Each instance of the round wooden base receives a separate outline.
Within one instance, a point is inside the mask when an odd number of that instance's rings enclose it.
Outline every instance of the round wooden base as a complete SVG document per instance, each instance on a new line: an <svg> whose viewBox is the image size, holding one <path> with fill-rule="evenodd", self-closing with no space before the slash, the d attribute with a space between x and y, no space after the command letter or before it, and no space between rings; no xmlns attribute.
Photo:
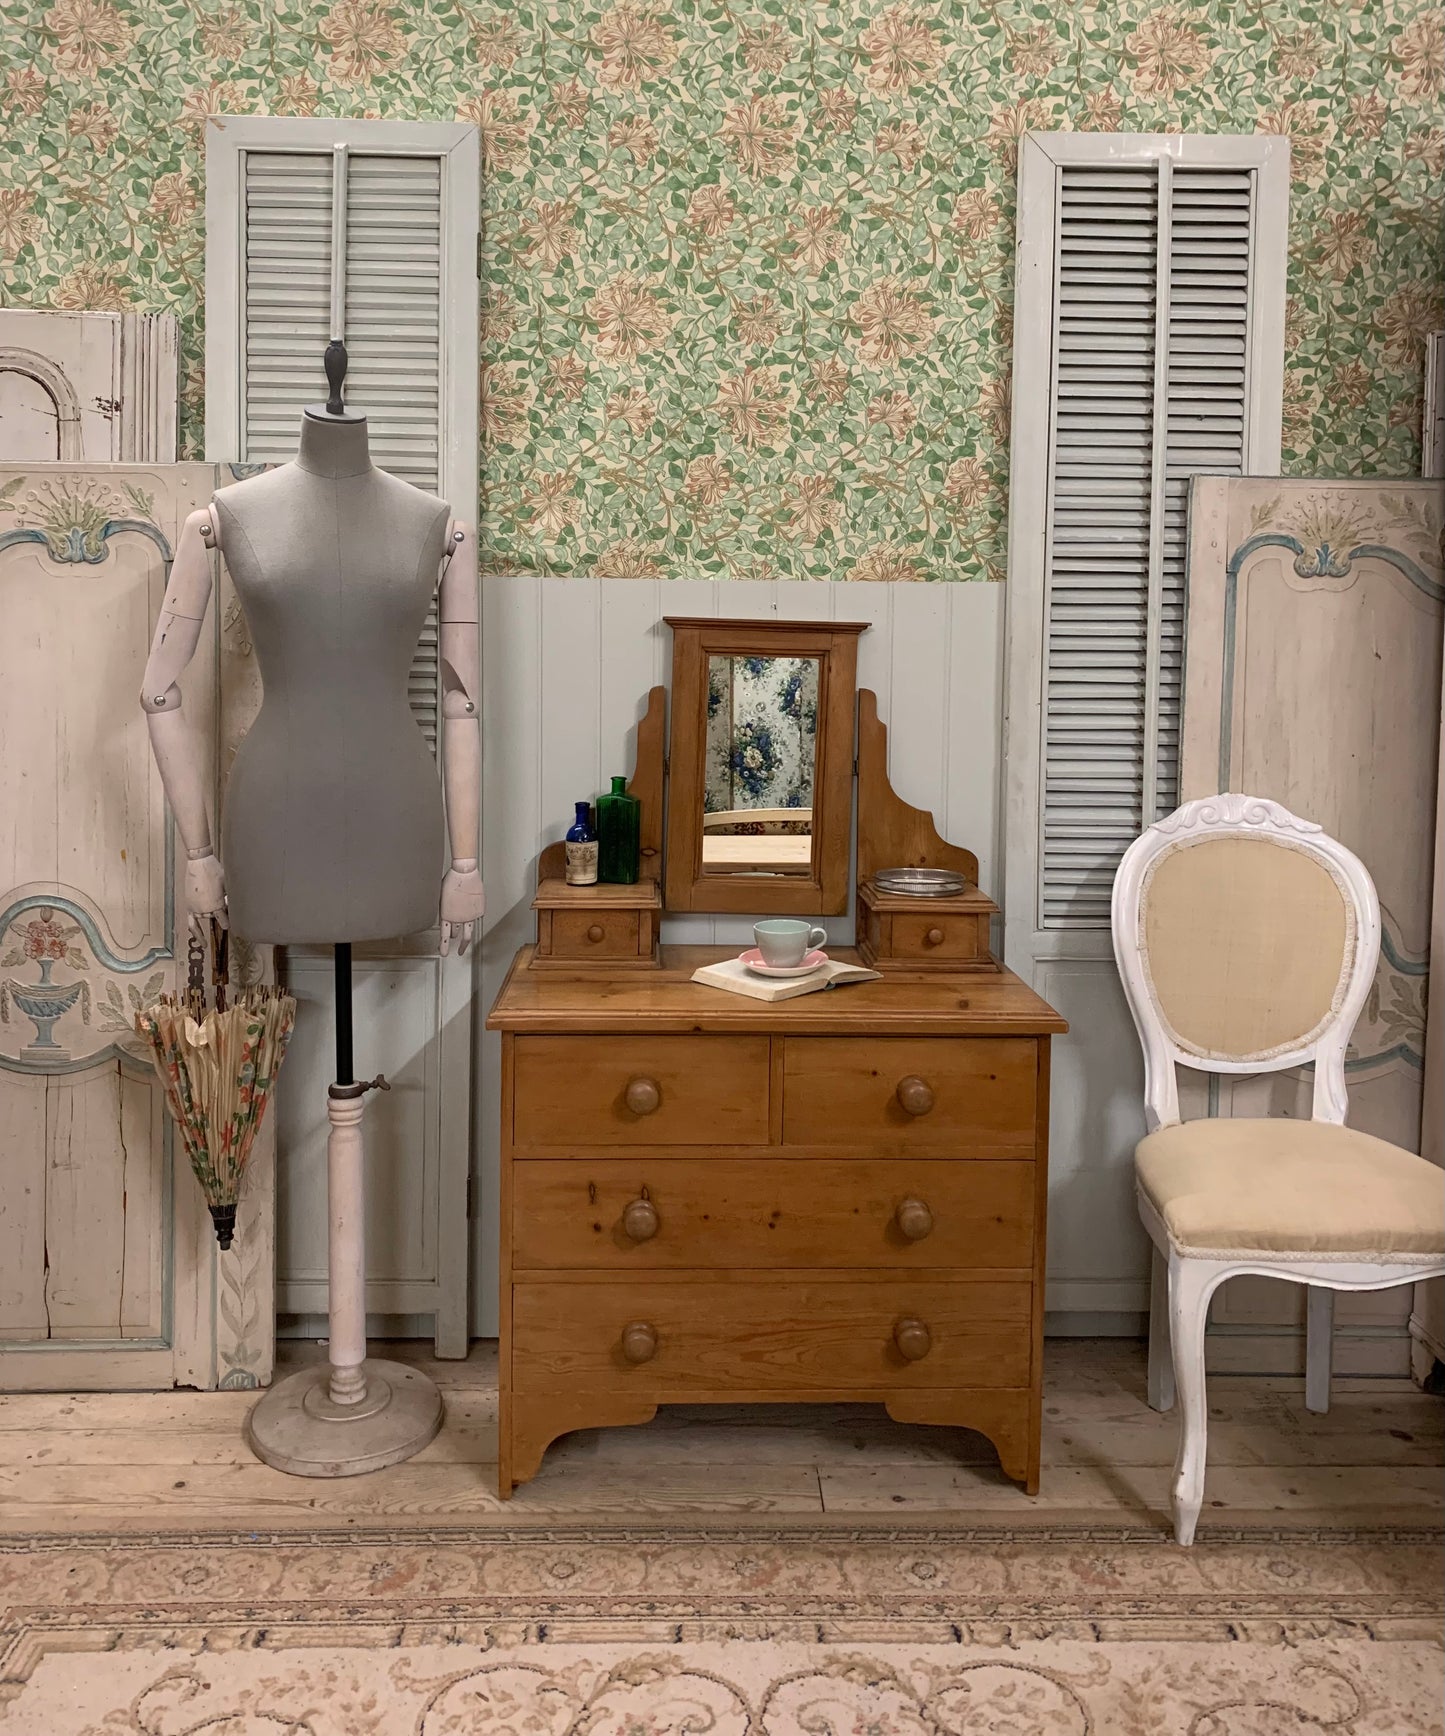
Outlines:
<svg viewBox="0 0 1445 1736"><path fill-rule="evenodd" d="M328 1396L330 1366L324 1363L296 1372L273 1386L251 1409L245 1427L246 1442L263 1462L292 1475L336 1478L366 1473L410 1458L436 1436L443 1418L442 1398L436 1385L418 1370L389 1361L368 1359L364 1365L367 1385L365 1399L353 1406L336 1406Z"/></svg>

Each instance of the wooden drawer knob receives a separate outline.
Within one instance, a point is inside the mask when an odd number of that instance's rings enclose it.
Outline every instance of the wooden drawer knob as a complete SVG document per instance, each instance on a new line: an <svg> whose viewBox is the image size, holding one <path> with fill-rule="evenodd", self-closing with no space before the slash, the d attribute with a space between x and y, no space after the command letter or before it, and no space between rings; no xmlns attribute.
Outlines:
<svg viewBox="0 0 1445 1736"><path fill-rule="evenodd" d="M909 1361L917 1361L926 1356L931 1348L931 1334L926 1324L917 1318L907 1317L897 1321L894 1330L894 1341L899 1354Z"/></svg>
<svg viewBox="0 0 1445 1736"><path fill-rule="evenodd" d="M906 1113L913 1116L920 1116L928 1113L933 1108L935 1100L933 1091L926 1081L917 1076L907 1076L899 1082L896 1088L897 1101Z"/></svg>
<svg viewBox="0 0 1445 1736"><path fill-rule="evenodd" d="M625 1360L634 1365L644 1364L655 1356L658 1346L658 1336L655 1328L649 1322L635 1321L625 1325L621 1336L620 1347Z"/></svg>
<svg viewBox="0 0 1445 1736"><path fill-rule="evenodd" d="M910 1197L899 1203L894 1219L901 1234L910 1241L921 1241L933 1231L934 1221L928 1205L920 1199Z"/></svg>
<svg viewBox="0 0 1445 1736"><path fill-rule="evenodd" d="M936 926L926 931L924 938L927 945L931 947L936 947L942 944L945 938L944 931Z"/></svg>
<svg viewBox="0 0 1445 1736"><path fill-rule="evenodd" d="M644 1242L656 1235L660 1226L660 1220L656 1208L648 1198L640 1197L628 1203L622 1215L622 1225L625 1235L635 1242Z"/></svg>
<svg viewBox="0 0 1445 1736"><path fill-rule="evenodd" d="M660 1089L656 1081L646 1077L638 1077L629 1081L624 1094L627 1107L634 1115L643 1116L652 1114L659 1108L661 1101Z"/></svg>
<svg viewBox="0 0 1445 1736"><path fill-rule="evenodd" d="M589 942L596 944L602 942L605 937L605 931L602 925L593 923L586 931L586 937Z"/></svg>

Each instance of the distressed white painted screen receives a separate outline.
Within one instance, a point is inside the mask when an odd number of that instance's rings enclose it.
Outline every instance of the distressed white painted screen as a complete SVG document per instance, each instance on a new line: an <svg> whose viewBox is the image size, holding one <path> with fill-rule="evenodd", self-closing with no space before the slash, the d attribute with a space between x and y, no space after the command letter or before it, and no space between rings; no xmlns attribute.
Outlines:
<svg viewBox="0 0 1445 1736"><path fill-rule="evenodd" d="M1052 429L1045 553L1045 684L1039 919L1042 928L1107 927L1112 880L1120 855L1143 826L1177 806L1188 476L1202 469L1240 475L1246 463L1256 169L1179 165L1164 156L1140 163L1064 164L1058 169L1054 284Z"/></svg>
<svg viewBox="0 0 1445 1736"><path fill-rule="evenodd" d="M430 492L441 492L443 309L441 280L444 224L441 157L256 149L244 154L244 252L241 456L247 462L282 462L294 456L302 409L326 396L321 360L330 336L333 263L339 245L344 282L344 335L348 354L347 401L367 415L371 454L380 468ZM431 610L413 661L409 688L413 712L435 752L439 672L435 609ZM334 180L344 176L344 238L333 233Z"/></svg>

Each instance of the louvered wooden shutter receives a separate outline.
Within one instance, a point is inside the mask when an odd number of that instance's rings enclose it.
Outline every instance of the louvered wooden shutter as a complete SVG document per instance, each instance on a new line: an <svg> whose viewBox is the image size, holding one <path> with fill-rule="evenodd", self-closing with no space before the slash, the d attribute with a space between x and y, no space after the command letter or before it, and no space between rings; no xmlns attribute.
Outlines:
<svg viewBox="0 0 1445 1736"><path fill-rule="evenodd" d="M1057 189L1051 417L1044 566L1042 787L1037 925L1042 928L1108 927L1113 876L1122 852L1143 827L1177 805L1184 641L1187 478L1198 471L1242 473L1247 461L1257 199L1255 169L1182 165L1163 155L1155 161L1061 165Z"/></svg>
<svg viewBox="0 0 1445 1736"><path fill-rule="evenodd" d="M367 414L372 457L381 468L427 491L441 492L443 182L441 156L250 150L244 158L245 279L243 301L242 457L249 462L282 462L294 456L301 410L326 395L320 362L329 337L333 238L333 172L345 173L345 336L349 359L347 401ZM413 661L409 682L412 711L434 751L437 739L439 660L435 608L431 609Z"/></svg>

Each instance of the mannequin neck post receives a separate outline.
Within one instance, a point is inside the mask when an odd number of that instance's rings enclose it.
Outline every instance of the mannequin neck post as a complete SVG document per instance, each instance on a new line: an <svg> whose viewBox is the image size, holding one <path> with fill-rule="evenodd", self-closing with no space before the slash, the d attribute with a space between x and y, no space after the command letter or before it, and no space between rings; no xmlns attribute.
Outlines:
<svg viewBox="0 0 1445 1736"><path fill-rule="evenodd" d="M325 478L337 480L366 474L373 468L369 447L367 421L365 416L349 414L339 418L330 417L322 410L307 409L302 417L298 450L295 461L300 469Z"/></svg>
<svg viewBox="0 0 1445 1736"><path fill-rule="evenodd" d="M354 1083L352 999L352 948L350 943L335 943L334 948L334 984L336 1044L336 1085L348 1085Z"/></svg>

